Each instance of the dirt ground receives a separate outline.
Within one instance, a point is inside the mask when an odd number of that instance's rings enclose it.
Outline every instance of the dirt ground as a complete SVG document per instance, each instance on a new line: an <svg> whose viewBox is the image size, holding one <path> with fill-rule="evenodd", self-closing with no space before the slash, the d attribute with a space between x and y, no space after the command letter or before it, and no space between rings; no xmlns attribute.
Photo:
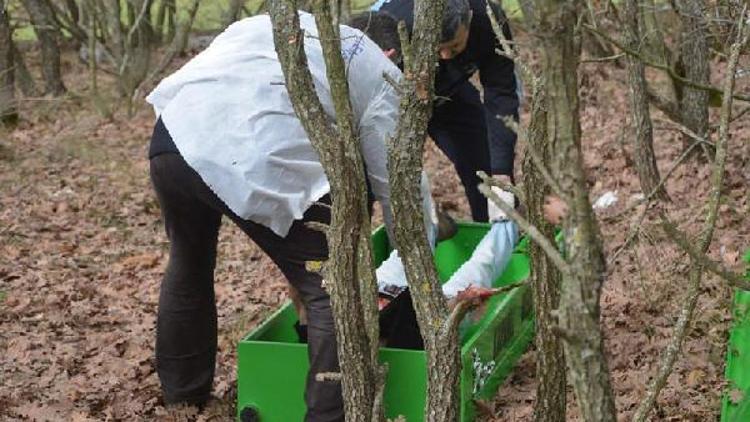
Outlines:
<svg viewBox="0 0 750 422"><path fill-rule="evenodd" d="M235 396L235 343L286 298L285 283L274 265L230 223L222 226L215 288L219 312L220 337L213 403L200 414L190 408L167 410L161 405L153 355L155 317L160 278L166 264L167 242L148 177L147 142L154 115L143 101L132 119L119 110L110 120L93 110L87 91L84 66L66 56L66 82L75 95L62 99L29 99L22 101L22 122L16 130L0 134L0 420L61 420L84 421L117 420L233 420ZM602 323L621 419L627 420L638 403L664 349L686 292L688 260L667 241L648 215L636 242L611 261L602 299ZM618 203L598 212L609 258L621 247L640 212L634 209L614 218L642 192L630 161L631 151L624 72L608 64L581 64L583 146L593 202L607 191L617 192ZM696 317L675 370L659 399L652 421L716 421L719 412L731 292L722 281L710 276L704 281ZM739 253L750 245L748 186L750 182L750 119L744 117L733 124L725 189L711 255L739 271ZM673 201L667 208L684 229L694 234L703 220L710 167L693 160L679 167L666 185ZM485 420L530 421L535 398L535 358L531 349L497 395ZM425 158L437 200L456 217L468 218L468 208L451 164L429 143ZM655 146L660 169L664 172L681 153L680 136L657 122ZM569 394L569 420L578 420L572 390ZM723 73L717 70L713 80L718 83ZM740 90L748 86L747 80L740 80Z"/></svg>

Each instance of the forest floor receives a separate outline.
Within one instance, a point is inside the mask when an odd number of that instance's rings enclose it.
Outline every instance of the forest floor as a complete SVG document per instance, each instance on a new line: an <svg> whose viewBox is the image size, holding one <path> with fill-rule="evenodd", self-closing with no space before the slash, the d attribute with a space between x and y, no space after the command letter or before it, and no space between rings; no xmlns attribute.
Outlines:
<svg viewBox="0 0 750 422"><path fill-rule="evenodd" d="M60 99L29 99L22 102L22 121L16 130L0 133L0 381L0 420L232 420L236 396L235 347L239 339L287 298L285 282L273 263L232 224L222 225L215 287L219 316L219 345L213 403L200 414L190 408L167 410L162 406L154 363L155 318L160 279L166 264L167 245L158 206L150 185L146 153L153 117L152 109L140 100L133 118L118 110L111 118L102 117L89 101L85 67L71 56L65 56L65 82L76 95ZM665 237L648 214L635 241L610 264L601 302L603 329L621 420L629 419L657 366L686 293L688 261ZM641 191L631 160L625 73L609 64L581 64L581 111L584 151L592 202L610 190L620 199L611 207L597 211L609 258L620 248L640 213L638 208L612 218L630 205ZM720 280L708 275L703 285L696 315L679 360L661 396L652 419L670 421L716 421L724 386L723 375L731 290ZM750 245L750 141L750 117L733 123L724 193L711 254L734 270L740 270L739 254ZM673 202L665 207L684 229L694 235L702 223L711 167L694 159L678 167L666 185ZM535 351L529 350L499 392L484 420L530 421L535 399ZM457 218L468 218L468 208L451 164L429 142L425 156L436 200ZM681 155L680 135L658 122L654 145L662 173ZM573 394L569 388L569 420L578 419ZM722 71L715 71L714 83L721 81ZM112 84L103 78L104 93ZM748 80L741 80L740 89L748 88Z"/></svg>

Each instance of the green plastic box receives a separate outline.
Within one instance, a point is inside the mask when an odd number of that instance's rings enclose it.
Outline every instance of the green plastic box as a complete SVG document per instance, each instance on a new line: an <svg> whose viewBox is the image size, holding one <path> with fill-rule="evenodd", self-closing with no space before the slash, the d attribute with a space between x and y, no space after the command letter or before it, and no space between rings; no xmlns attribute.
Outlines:
<svg viewBox="0 0 750 422"><path fill-rule="evenodd" d="M280 422L303 421L305 412L303 397L306 376L308 369L307 346L297 342L297 335L293 326L298 319L293 306L288 302L239 342L238 350L238 416L255 414L261 422ZM523 286L510 292L493 297L489 301L485 315L478 322L463 329L461 340L461 354L463 365L461 376L461 421L472 421L475 415L475 399L491 399L516 362L525 351L533 337L533 300L529 286ZM403 416L410 422L423 421L426 385L425 355L423 351L381 348L379 358L389 366L384 399L385 411L388 418ZM475 247L489 229L489 224L473 223L459 223L456 236L440 243L436 248L435 257L440 279L444 282L470 257ZM530 273L525 238L517 246L505 272L493 285L500 286L526 279ZM372 236L375 263L380 263L387 257L390 251L385 231L380 227Z"/></svg>
<svg viewBox="0 0 750 422"><path fill-rule="evenodd" d="M725 375L728 381L728 385L722 401L721 422L745 422L750 421L750 292L737 290L735 294L732 313L733 323L730 332L726 362ZM744 256L745 262L750 263L750 250ZM750 268L748 268L747 277L750 281Z"/></svg>

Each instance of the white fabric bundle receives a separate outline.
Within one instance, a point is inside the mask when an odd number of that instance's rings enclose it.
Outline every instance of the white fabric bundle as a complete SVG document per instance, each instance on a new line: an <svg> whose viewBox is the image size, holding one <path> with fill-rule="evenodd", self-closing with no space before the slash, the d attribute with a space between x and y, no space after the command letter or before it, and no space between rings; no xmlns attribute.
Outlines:
<svg viewBox="0 0 750 422"><path fill-rule="evenodd" d="M453 298L460 292L471 286L491 288L492 284L503 272L507 266L514 248L518 240L518 227L513 221L500 221L492 224L491 228L479 243L469 259L460 267L442 287L444 294L449 298ZM405 270L397 251L395 249L386 261L381 264L376 271L379 291L385 292L388 286L407 287Z"/></svg>

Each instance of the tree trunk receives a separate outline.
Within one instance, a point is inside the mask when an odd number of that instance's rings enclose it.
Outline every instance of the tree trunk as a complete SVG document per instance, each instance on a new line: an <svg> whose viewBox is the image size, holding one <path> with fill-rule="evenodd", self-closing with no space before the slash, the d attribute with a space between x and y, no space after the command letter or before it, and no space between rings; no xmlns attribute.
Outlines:
<svg viewBox="0 0 750 422"><path fill-rule="evenodd" d="M40 95L38 91L33 78L25 63L25 61L23 56L14 43L11 43L13 58L15 80L24 96L35 96Z"/></svg>
<svg viewBox="0 0 750 422"><path fill-rule="evenodd" d="M12 33L6 0L0 0L0 123L3 125L14 125L18 120L18 115L15 94L14 69L14 59Z"/></svg>
<svg viewBox="0 0 750 422"><path fill-rule="evenodd" d="M145 79L143 79L137 89L135 89L131 98L138 98L141 94L141 89L150 82L157 76L162 73L176 56L182 54L187 47L189 35L200 5L200 0L193 0L188 6L187 15L187 19L178 24L176 33L171 42L169 47L159 63L149 74Z"/></svg>
<svg viewBox="0 0 750 422"><path fill-rule="evenodd" d="M559 305L561 274L539 245L532 241L529 247L531 262L531 280L534 299L536 336L535 340L537 352L536 377L538 381L534 418L534 422L564 422L566 414L566 391L565 360L562 342L553 329L558 323L553 314ZM543 83L539 82L532 100L532 111L527 140L528 144L523 164L523 181L525 200L529 220L547 239L555 239L554 227L544 219L544 208L545 198L551 193L551 189L534 163L531 150L532 148L545 165L549 166L551 148L548 142L546 129L547 109Z"/></svg>
<svg viewBox="0 0 750 422"><path fill-rule="evenodd" d="M638 11L638 16L641 40L643 40L641 44L645 45L647 49L641 49L647 53L645 57L647 57L657 63L665 65L669 65L672 54L665 42L662 28L660 24L660 19L657 13L663 14L663 12L658 12L657 6L654 0L644 0L639 4Z"/></svg>
<svg viewBox="0 0 750 422"><path fill-rule="evenodd" d="M695 244L695 253L704 259L712 240L717 222L722 190L724 184L728 154L729 125L731 120L736 71L741 52L750 40L750 31L740 23L740 30L736 41L731 45L724 85L718 135L711 177L708 201L703 208L705 212L704 221L698 237L691 242L682 234L663 211L661 215L661 224L666 233L684 250L692 249ZM691 263L687 293L680 310L672 337L662 356L656 376L651 379L645 396L636 410L633 421L642 422L646 420L669 376L680 353L683 341L689 329L701 290L701 280L705 269L704 264L691 253L689 253Z"/></svg>
<svg viewBox="0 0 750 422"><path fill-rule="evenodd" d="M703 0L681 0L677 2L682 24L680 58L680 67L684 69L685 78L704 85L710 85L709 51L707 38L708 32L703 14L705 6ZM681 94L679 98L682 112L682 123L699 136L705 138L707 137L709 125L708 120L709 93L704 90L695 89L682 85L680 89ZM695 141L686 134L683 138L683 144L686 148ZM704 146L704 152L709 150Z"/></svg>
<svg viewBox="0 0 750 422"><path fill-rule="evenodd" d="M582 36L582 43L583 47L589 54L592 58L600 58L613 56L615 53L611 45L605 41L597 34L590 31L585 31ZM581 17L583 23L597 27L598 27L598 21L593 17L594 7L590 0L586 2L587 10Z"/></svg>
<svg viewBox="0 0 750 422"><path fill-rule="evenodd" d="M121 16L120 0L106 0L107 8L107 28L109 44L109 48L113 55L116 63L120 63L124 53L124 37Z"/></svg>
<svg viewBox="0 0 750 422"><path fill-rule="evenodd" d="M242 10L243 5L244 7L245 0L230 0L228 7L223 17L223 27L226 28L238 19Z"/></svg>
<svg viewBox="0 0 750 422"><path fill-rule="evenodd" d="M434 80L437 58L437 46L444 5L442 0L415 1L415 20L412 41L402 39L405 65L399 125L389 150L389 173L395 225L395 242L403 261L416 312L417 319L424 341L427 363L427 395L424 421L455 421L459 413L459 388L460 360L458 331L457 326L461 316L459 304L449 315L446 301L441 289L431 252L424 229L419 190L422 166L422 157L427 125L432 109Z"/></svg>
<svg viewBox="0 0 750 422"><path fill-rule="evenodd" d="M45 92L54 96L59 96L65 93L66 89L63 83L61 73L61 60L58 46L59 30L55 24L51 9L45 0L22 0L31 19L36 34L41 46L42 58L42 70L45 83Z"/></svg>
<svg viewBox="0 0 750 422"><path fill-rule="evenodd" d="M346 23L351 15L351 6L349 0L328 0L331 2L334 13L334 20L337 24L340 23Z"/></svg>
<svg viewBox="0 0 750 422"><path fill-rule="evenodd" d="M161 43L168 43L172 41L175 33L175 24L174 17L176 5L175 4L175 0L162 0L159 5L155 22L152 26L156 35L156 39Z"/></svg>
<svg viewBox="0 0 750 422"><path fill-rule="evenodd" d="M159 43L163 43L165 37L164 34L165 25L167 14L167 5L170 0L163 0L159 2L157 10L156 16L152 25L154 29L155 36L155 40Z"/></svg>
<svg viewBox="0 0 750 422"><path fill-rule="evenodd" d="M188 44L190 32L192 28L200 6L201 0L192 0L187 10L187 19L183 20L176 24L176 32L173 41L172 47L174 50L175 54L182 55L185 51Z"/></svg>
<svg viewBox="0 0 750 422"><path fill-rule="evenodd" d="M547 128L553 161L552 168L567 202L569 211L563 223L563 231L568 268L563 274L559 311L559 330L564 340L565 355L571 379L584 422L609 422L617 420L609 371L604 353L602 336L599 323L601 286L605 275L605 264L598 225L589 200L581 153L577 69L580 47L576 45L574 33L577 20L576 1L535 0L539 20L534 29L542 46L542 73L548 89L549 106Z"/></svg>
<svg viewBox="0 0 750 422"><path fill-rule="evenodd" d="M75 0L65 0L65 4L72 21L76 23L80 23L79 19L80 17L79 9L77 4Z"/></svg>
<svg viewBox="0 0 750 422"><path fill-rule="evenodd" d="M89 7L88 14L88 41L89 61L88 59L91 93L95 103L99 95L98 90L97 68L96 51L96 42L97 10L93 0L88 0L87 4Z"/></svg>
<svg viewBox="0 0 750 422"><path fill-rule="evenodd" d="M176 5L175 0L169 0L168 2L167 15L165 24L165 28L166 34L164 38L165 42L172 42L175 36L177 29L177 24Z"/></svg>
<svg viewBox="0 0 750 422"><path fill-rule="evenodd" d="M59 31L65 31L74 39L80 43L85 42L86 38L85 32L80 25L81 15L77 5L74 0L65 0L66 6L65 8L54 2L47 2L47 4L50 8L55 25L57 26Z"/></svg>
<svg viewBox="0 0 750 422"><path fill-rule="evenodd" d="M628 83L633 125L635 130L634 149L635 165L644 195L664 200L668 199L667 193L663 186L659 186L660 177L653 149L653 132L647 93L647 83L645 77L645 67L640 58L628 54L627 61ZM645 32L644 22L640 21L637 0L626 0L624 5L623 22L623 33L626 44L631 50L647 52L640 46L644 45L642 36Z"/></svg>
<svg viewBox="0 0 750 422"><path fill-rule="evenodd" d="M132 95L147 76L150 66L151 53L153 49L153 33L149 11L153 0L134 0L128 2L129 30L124 41L124 52L121 60L118 64L119 83L122 91L128 101L128 113L133 114L133 100Z"/></svg>
<svg viewBox="0 0 750 422"><path fill-rule="evenodd" d="M329 4L324 0L317 1L316 21L325 57L328 78L337 118L336 128L331 123L317 98L304 51L304 35L300 29L295 0L278 0L270 2L270 12L273 23L275 44L292 104L320 158L331 187L332 207L331 226L326 230L330 254L324 270L334 315L345 410L347 421L379 421L383 411L377 405L376 396L384 378L376 356L378 345L374 295L363 292L358 276L368 273L366 279L374 280L373 270L369 263L370 243L364 238L369 235L369 213L363 163L353 121L337 26L333 27Z"/></svg>

